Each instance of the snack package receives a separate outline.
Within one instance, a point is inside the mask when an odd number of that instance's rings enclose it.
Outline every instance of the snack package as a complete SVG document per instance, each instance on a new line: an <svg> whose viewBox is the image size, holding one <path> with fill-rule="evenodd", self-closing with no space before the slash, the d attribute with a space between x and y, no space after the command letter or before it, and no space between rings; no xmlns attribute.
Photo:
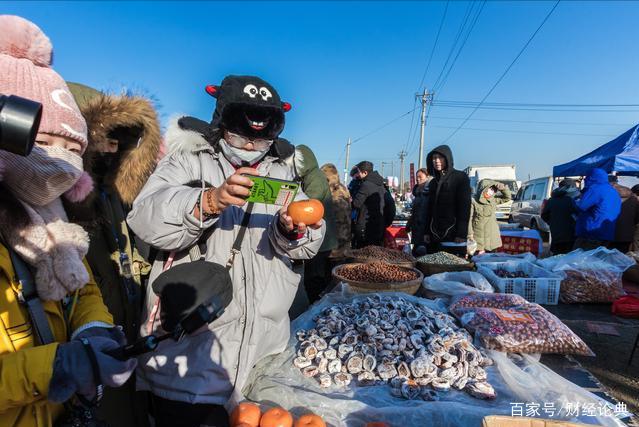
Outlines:
<svg viewBox="0 0 639 427"><path fill-rule="evenodd" d="M459 319L463 326L473 333L479 344L485 348L504 352L519 353L550 353L561 354L594 355L587 345L559 319L537 304L529 303L519 296L510 294L474 294L457 299L451 304L450 311Z"/></svg>

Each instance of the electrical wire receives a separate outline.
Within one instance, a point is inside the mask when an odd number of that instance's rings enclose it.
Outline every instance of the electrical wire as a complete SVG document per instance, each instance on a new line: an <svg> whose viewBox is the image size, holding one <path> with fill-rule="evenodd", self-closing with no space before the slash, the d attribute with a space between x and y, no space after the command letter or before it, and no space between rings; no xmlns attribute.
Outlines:
<svg viewBox="0 0 639 427"><path fill-rule="evenodd" d="M535 37L556 9L561 0L557 0L551 9L547 14L541 23L529 38L519 52L504 71L479 103L453 132L448 137L444 139L442 143L446 143L448 141L462 128L481 106L492 93L525 51Z"/></svg>
<svg viewBox="0 0 639 427"><path fill-rule="evenodd" d="M516 133L529 134L559 135L566 136L585 136L608 137L614 137L614 134L599 134L577 133L573 133L545 131L532 131L512 130L504 129L482 128L474 128L464 127L462 130L494 132ZM429 127L450 129L454 129L457 127L453 126L432 125Z"/></svg>
<svg viewBox="0 0 639 427"><path fill-rule="evenodd" d="M594 109L590 108L586 109L551 108L517 107L496 107L481 105L473 107L474 106L454 105L442 105L437 103L436 103L430 105L447 108L463 108L467 109L471 108L475 110L469 116L471 117L477 109L490 110L517 111L535 111L558 112L576 112L580 113L601 112L613 113L624 112L639 112L639 109Z"/></svg>
<svg viewBox="0 0 639 427"><path fill-rule="evenodd" d="M504 102L486 102L458 101L438 100L437 104L441 106L465 106L472 107L480 105L484 106L515 107L549 107L582 108L599 107L608 107L612 108L617 107L639 107L639 104L573 104L551 103L533 103L511 102L508 103Z"/></svg>
<svg viewBox="0 0 639 427"><path fill-rule="evenodd" d="M405 151L410 141L411 134L412 132L415 114L416 109L417 105L417 98L415 97L413 106L414 108L412 112L411 119L411 123L409 127L406 143L404 145L404 149Z"/></svg>
<svg viewBox="0 0 639 427"><path fill-rule="evenodd" d="M395 118L381 126L359 137L352 140L351 144L353 144L381 130L408 115L420 107L416 107L412 109Z"/></svg>
<svg viewBox="0 0 639 427"><path fill-rule="evenodd" d="M418 87L417 92L421 89L426 77L430 67L434 53L436 49L446 16L450 1L451 0L447 0L443 14L440 22L438 31L426 66Z"/></svg>
<svg viewBox="0 0 639 427"><path fill-rule="evenodd" d="M569 122L547 121L523 120L495 119L491 119L471 118L470 121L495 122L520 123L540 124L563 125L597 126L633 126L629 124L617 123L596 123L588 122L590 123L580 122ZM464 118L462 117L431 116L429 116L433 119L448 120L459 120Z"/></svg>
<svg viewBox="0 0 639 427"><path fill-rule="evenodd" d="M459 49L458 50L450 66L442 78L438 86L433 87L433 91L436 92L441 93L445 84L460 55L474 28L483 10L487 0L484 0L481 4L471 23L471 24Z"/></svg>
<svg viewBox="0 0 639 427"><path fill-rule="evenodd" d="M447 68L450 60L452 56L456 49L457 44L467 24L470 17L471 11L475 6L475 2L469 2L464 17L450 49L443 66L440 72L433 85L433 88L437 86L444 72Z"/></svg>

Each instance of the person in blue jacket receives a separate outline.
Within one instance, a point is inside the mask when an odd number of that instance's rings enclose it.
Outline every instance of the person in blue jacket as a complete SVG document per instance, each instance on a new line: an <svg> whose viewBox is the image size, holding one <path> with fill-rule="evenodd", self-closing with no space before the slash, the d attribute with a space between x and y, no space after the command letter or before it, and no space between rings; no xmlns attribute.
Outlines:
<svg viewBox="0 0 639 427"><path fill-rule="evenodd" d="M607 174L603 169L595 168L586 176L585 187L580 198L576 203L577 211L575 248L580 248L584 250L588 250L607 245L615 238L615 224L621 211L621 200L619 194L609 183Z"/></svg>

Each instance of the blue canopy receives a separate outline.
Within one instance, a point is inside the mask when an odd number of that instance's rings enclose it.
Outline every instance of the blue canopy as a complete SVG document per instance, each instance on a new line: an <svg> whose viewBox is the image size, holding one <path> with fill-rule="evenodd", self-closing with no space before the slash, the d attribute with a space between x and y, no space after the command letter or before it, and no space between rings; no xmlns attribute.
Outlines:
<svg viewBox="0 0 639 427"><path fill-rule="evenodd" d="M619 175L639 176L639 126L638 124L621 135L591 152L573 161L553 167L553 174L555 177L586 176L588 172L594 168L600 168L609 173L615 172Z"/></svg>

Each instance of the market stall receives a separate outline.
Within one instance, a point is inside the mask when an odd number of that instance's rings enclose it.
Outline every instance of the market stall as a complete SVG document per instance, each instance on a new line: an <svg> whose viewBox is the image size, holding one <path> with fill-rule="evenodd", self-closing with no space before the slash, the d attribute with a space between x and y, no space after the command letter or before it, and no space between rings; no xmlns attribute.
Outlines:
<svg viewBox="0 0 639 427"><path fill-rule="evenodd" d="M560 320L535 302L536 297L515 286L505 290L496 280L522 280L539 285L539 280L562 281L557 265L540 267L532 254L479 257L477 265L444 252L416 259L405 253L378 248L351 253L352 262L333 271L340 285L292 323L289 343L283 352L259 363L251 373L251 379L243 392L246 399L259 403L262 408L282 407L295 419L310 413L317 415L326 425L363 427L376 421L388 426L412 426L433 425L480 426L485 416L518 414L513 405L540 405L546 409L535 412L532 416L607 426L625 425L617 419L629 415L615 410L615 405L562 377L539 361L539 354L572 355L594 355L587 345ZM596 408L593 413L574 413L574 406ZM560 265L580 268L569 262ZM599 256L612 264L611 257Z"/></svg>

